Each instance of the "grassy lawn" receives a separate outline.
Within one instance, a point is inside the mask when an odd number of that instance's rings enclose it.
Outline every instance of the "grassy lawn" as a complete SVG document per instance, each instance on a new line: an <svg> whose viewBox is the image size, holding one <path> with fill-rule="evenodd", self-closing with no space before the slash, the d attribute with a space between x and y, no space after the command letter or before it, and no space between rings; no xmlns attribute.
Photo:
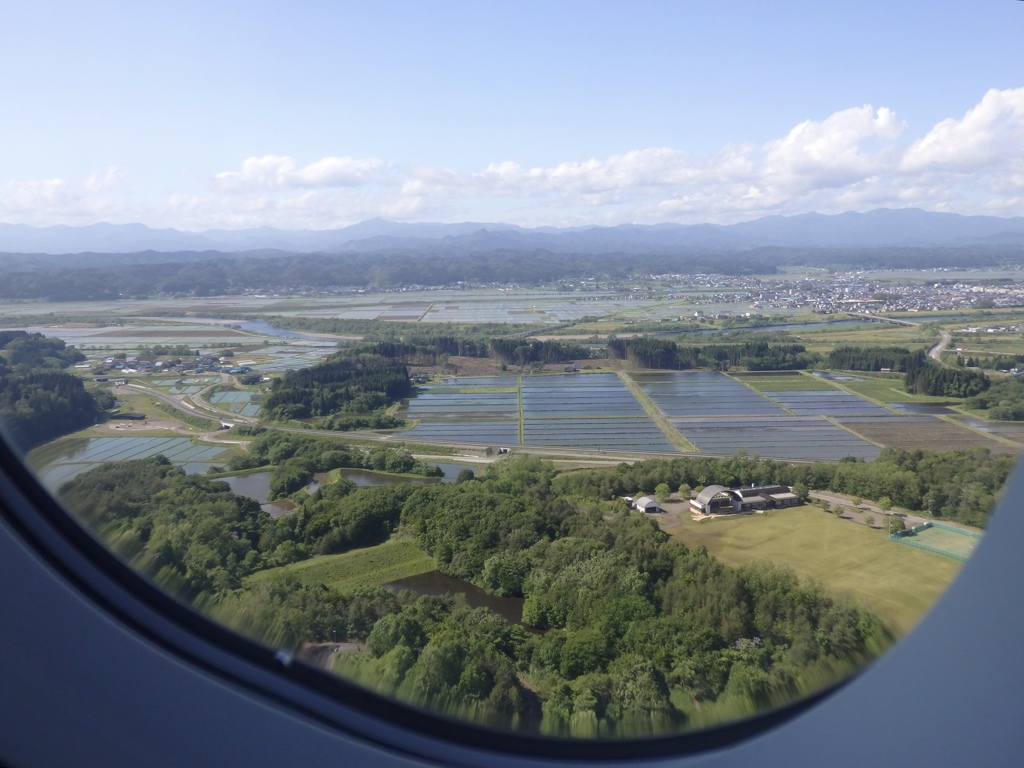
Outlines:
<svg viewBox="0 0 1024 768"><path fill-rule="evenodd" d="M377 586L407 577L431 571L436 567L433 560L413 543L407 540L391 540L379 545L334 555L321 556L288 565L257 572L247 579L247 584L251 586L286 573L294 574L304 583L323 583L330 587L341 590L356 586Z"/></svg>
<svg viewBox="0 0 1024 768"><path fill-rule="evenodd" d="M953 559L889 541L883 532L836 518L816 507L804 506L760 515L719 518L698 523L688 520L667 531L689 546L703 545L725 564L738 566L757 560L767 560L791 566L802 579L811 578L819 580L833 590L849 592L858 603L874 613L899 635L909 631L941 594L959 571L962 564Z"/></svg>

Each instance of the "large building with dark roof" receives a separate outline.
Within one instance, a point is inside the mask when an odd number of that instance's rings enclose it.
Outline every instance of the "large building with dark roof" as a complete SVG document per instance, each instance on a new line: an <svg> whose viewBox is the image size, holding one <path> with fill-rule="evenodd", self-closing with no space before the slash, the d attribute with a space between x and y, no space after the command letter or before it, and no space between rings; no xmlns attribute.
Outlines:
<svg viewBox="0 0 1024 768"><path fill-rule="evenodd" d="M695 512L704 515L738 513L800 505L801 499L786 485L753 486L729 489L719 485L711 485L703 489L695 498L690 500L691 509Z"/></svg>

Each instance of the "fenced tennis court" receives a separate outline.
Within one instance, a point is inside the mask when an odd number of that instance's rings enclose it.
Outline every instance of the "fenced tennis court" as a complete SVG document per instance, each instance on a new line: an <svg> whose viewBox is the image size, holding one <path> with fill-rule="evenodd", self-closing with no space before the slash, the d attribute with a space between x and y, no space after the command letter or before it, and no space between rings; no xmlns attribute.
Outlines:
<svg viewBox="0 0 1024 768"><path fill-rule="evenodd" d="M983 537L979 534L938 523L927 522L920 526L894 534L891 538L901 543L945 555L965 562L973 553Z"/></svg>

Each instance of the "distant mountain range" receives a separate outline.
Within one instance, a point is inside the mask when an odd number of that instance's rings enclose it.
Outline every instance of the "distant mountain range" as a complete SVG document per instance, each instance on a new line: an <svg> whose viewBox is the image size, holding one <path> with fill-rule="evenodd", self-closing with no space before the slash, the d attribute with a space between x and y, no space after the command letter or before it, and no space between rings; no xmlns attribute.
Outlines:
<svg viewBox="0 0 1024 768"><path fill-rule="evenodd" d="M528 228L498 223L399 223L375 219L339 229L290 231L266 227L236 230L207 230L198 234L170 229L153 229L141 224L35 227L0 223L0 252L26 254L181 252L185 251L321 253L421 252L462 254L501 251L547 251L555 253L669 253L696 250L742 251L763 247L828 248L943 247L987 245L1024 246L1024 217L1006 218L928 212L917 209L880 209L864 213L850 212L834 215L812 213L793 216L771 216L732 225L696 224L621 225L612 227Z"/></svg>

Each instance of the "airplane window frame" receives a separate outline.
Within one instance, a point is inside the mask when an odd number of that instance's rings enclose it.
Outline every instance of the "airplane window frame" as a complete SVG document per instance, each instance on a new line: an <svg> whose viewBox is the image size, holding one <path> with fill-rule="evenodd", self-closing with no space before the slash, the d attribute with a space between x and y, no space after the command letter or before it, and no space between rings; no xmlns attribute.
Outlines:
<svg viewBox="0 0 1024 768"><path fill-rule="evenodd" d="M24 542L66 581L113 620L185 662L269 702L350 736L409 757L431 760L448 757L453 745L486 752L493 758L538 758L564 762L615 763L642 755L646 760L701 754L731 746L762 733L811 708L856 678L860 672L831 687L752 717L701 730L643 738L585 740L496 730L445 717L380 695L299 661L286 651L269 648L216 623L176 599L130 568L88 531L45 490L20 456L0 435L0 520L9 523Z"/></svg>

